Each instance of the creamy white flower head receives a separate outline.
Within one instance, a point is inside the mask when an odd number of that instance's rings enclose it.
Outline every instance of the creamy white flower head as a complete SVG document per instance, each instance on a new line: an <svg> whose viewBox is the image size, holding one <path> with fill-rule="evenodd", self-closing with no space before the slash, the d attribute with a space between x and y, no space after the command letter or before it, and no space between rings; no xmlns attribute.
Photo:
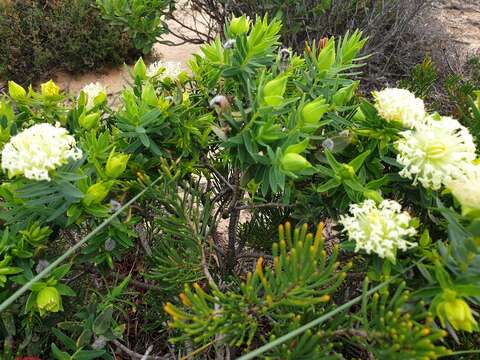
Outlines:
<svg viewBox="0 0 480 360"><path fill-rule="evenodd" d="M42 123L33 126L12 137L2 150L2 169L8 172L9 177L22 175L29 179L36 180L45 180L50 181L49 172L67 163L69 159L77 160L82 157L82 151L76 147L76 143L74 137L70 135L66 129L46 123Z"/></svg>
<svg viewBox="0 0 480 360"><path fill-rule="evenodd" d="M105 87L101 84L102 83L97 82L95 83L91 83L85 86L82 90L87 96L87 100L86 109L90 109L94 107L94 101L96 97L102 94L106 97L107 91Z"/></svg>
<svg viewBox="0 0 480 360"><path fill-rule="evenodd" d="M467 177L457 180L450 181L447 185L447 188L451 191L453 195L462 206L463 211L465 213L471 210L480 210L480 166L477 165L468 175Z"/></svg>
<svg viewBox="0 0 480 360"><path fill-rule="evenodd" d="M416 234L416 230L410 226L411 218L409 214L401 211L401 206L398 202L391 200L384 200L377 206L373 200L365 200L362 204L350 204L350 211L351 215L344 215L340 217L340 221L348 235L349 239L355 241L356 245L355 252L363 250L368 254L375 253L382 258L387 258L395 262L397 250L405 251L418 245L405 239Z"/></svg>
<svg viewBox="0 0 480 360"><path fill-rule="evenodd" d="M147 69L146 73L148 77L153 77L159 75L160 79L169 78L176 79L182 71L182 66L180 62L168 61L164 61L160 60L150 64Z"/></svg>
<svg viewBox="0 0 480 360"><path fill-rule="evenodd" d="M414 130L405 131L401 133L402 137L397 143L397 161L405 167L398 173L403 177L414 180L414 186L418 181L426 188L436 190L454 180L464 178L473 168L473 161L476 157L476 150L471 133L455 119L448 117L442 117L438 120L430 116L425 123L417 124Z"/></svg>
<svg viewBox="0 0 480 360"><path fill-rule="evenodd" d="M413 128L416 124L424 121L426 114L424 102L408 90L395 88L388 88L378 92L373 92L375 103L374 105L380 116L389 122L397 122L402 124L406 128Z"/></svg>

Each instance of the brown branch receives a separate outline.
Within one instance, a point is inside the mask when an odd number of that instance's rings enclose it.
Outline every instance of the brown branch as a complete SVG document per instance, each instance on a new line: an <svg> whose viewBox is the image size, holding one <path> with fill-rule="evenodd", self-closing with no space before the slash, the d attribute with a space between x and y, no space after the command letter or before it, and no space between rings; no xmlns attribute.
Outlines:
<svg viewBox="0 0 480 360"><path fill-rule="evenodd" d="M217 170L211 165L206 163L204 163L199 166L199 167L203 167L213 172L222 182L230 188L230 190L235 191L235 187Z"/></svg>
<svg viewBox="0 0 480 360"><path fill-rule="evenodd" d="M228 246L224 262L226 266L226 271L228 272L233 271L236 262L237 250L237 235L238 225L240 218L240 210L237 210L237 206L239 201L243 196L243 191L240 190L240 172L238 169L233 172L232 177L234 185L234 188L232 196L231 204L229 208L230 216L228 228Z"/></svg>

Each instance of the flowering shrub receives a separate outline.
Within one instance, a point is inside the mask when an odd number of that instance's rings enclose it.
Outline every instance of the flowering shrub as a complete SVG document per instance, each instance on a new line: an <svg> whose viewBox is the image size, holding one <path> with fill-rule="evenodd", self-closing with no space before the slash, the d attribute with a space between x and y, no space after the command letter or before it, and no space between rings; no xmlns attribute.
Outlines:
<svg viewBox="0 0 480 360"><path fill-rule="evenodd" d="M109 107L102 84L89 84L78 94L65 94L52 81L42 84L39 92L12 82L0 101L0 128L3 172L0 188L0 292L1 332L6 340L1 346L6 358L35 355L45 358L72 359L112 358L114 351L138 358L168 354L167 339L180 357L311 359L370 358L389 359L435 359L470 349L468 334L478 331L479 222L476 149L469 130L451 118L427 113L421 100L404 90L388 89L374 93L373 104L357 95L358 83L350 73L362 65L358 56L366 40L357 32L307 45L302 55L279 47L280 20L235 18L225 28L226 39L205 44L189 63L189 72L181 71L177 64L157 63L148 68L141 58L131 70L132 84L122 92L118 108ZM314 230L304 223L320 222Z"/></svg>

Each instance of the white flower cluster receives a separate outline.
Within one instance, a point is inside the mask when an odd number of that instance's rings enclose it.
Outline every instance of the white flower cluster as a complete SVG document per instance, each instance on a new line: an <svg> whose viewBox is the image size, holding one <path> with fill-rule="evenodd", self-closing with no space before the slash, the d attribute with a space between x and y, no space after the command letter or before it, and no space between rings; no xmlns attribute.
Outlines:
<svg viewBox="0 0 480 360"><path fill-rule="evenodd" d="M464 212L468 212L470 210L480 210L480 168L477 166L475 166L474 170L469 173L468 176L462 179L454 180L447 184L448 189L452 192L453 195L462 206Z"/></svg>
<svg viewBox="0 0 480 360"><path fill-rule="evenodd" d="M433 117L427 117L424 123L418 123L413 130L404 131L400 134L404 137L397 142L397 161L405 167L398 173L404 177L414 180L415 185L418 181L426 188L438 190L442 185L446 185L453 180L464 178L467 174L473 170L473 161L476 157L476 150L471 133L455 119L448 117L437 119Z"/></svg>
<svg viewBox="0 0 480 360"><path fill-rule="evenodd" d="M388 88L378 92L373 92L375 103L374 105L380 116L389 122L397 122L402 124L406 128L412 128L417 124L423 122L426 116L424 102L409 91L404 89L392 88Z"/></svg>
<svg viewBox="0 0 480 360"><path fill-rule="evenodd" d="M146 73L148 77L153 77L159 75L160 79L169 78L176 79L182 71L182 66L180 62L168 61L164 61L160 60L150 64L147 69Z"/></svg>
<svg viewBox="0 0 480 360"><path fill-rule="evenodd" d="M350 210L351 216L341 216L340 221L348 235L348 237L356 242L356 246L355 251L363 250L368 254L375 253L382 258L386 258L394 261L396 256L397 250L405 251L418 245L405 239L416 234L416 230L410 226L411 218L409 214L401 211L401 206L398 202L391 200L384 200L377 206L373 200L365 200L363 203L350 205Z"/></svg>
<svg viewBox="0 0 480 360"><path fill-rule="evenodd" d="M101 83L97 82L95 83L91 83L85 86L82 90L87 96L87 100L86 109L90 109L94 107L94 101L96 97L102 94L103 94L105 97L107 92L105 88Z"/></svg>
<svg viewBox="0 0 480 360"><path fill-rule="evenodd" d="M7 171L10 177L22 175L29 179L40 181L41 180L50 180L49 172L67 163L69 159L79 160L82 156L82 151L76 147L75 139L70 135L66 129L46 123L42 123L33 126L12 137L2 150L2 169Z"/></svg>

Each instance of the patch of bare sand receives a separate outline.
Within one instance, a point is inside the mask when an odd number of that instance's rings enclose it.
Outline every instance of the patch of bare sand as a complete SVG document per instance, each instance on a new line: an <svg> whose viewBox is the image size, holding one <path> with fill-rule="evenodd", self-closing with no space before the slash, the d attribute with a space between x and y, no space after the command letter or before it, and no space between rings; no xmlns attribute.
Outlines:
<svg viewBox="0 0 480 360"><path fill-rule="evenodd" d="M106 69L100 72L93 72L82 74L73 74L62 71L60 71L53 76L53 80L65 91L73 94L77 93L86 85L92 82L100 82L107 88L109 95L117 94L129 83L130 79L129 71L132 66L125 65L116 68ZM187 63L193 54L199 51L200 45L196 44L186 43L178 46L165 44L160 42L154 45L152 55L148 56L147 63L160 59L168 61L180 62L185 70L188 68ZM195 13L191 11L180 9L181 14L177 17L183 17L183 21L189 25L196 24L194 19ZM163 42L171 42L177 44L179 39L169 33L162 38ZM178 33L185 31L176 23L169 23L169 27Z"/></svg>

